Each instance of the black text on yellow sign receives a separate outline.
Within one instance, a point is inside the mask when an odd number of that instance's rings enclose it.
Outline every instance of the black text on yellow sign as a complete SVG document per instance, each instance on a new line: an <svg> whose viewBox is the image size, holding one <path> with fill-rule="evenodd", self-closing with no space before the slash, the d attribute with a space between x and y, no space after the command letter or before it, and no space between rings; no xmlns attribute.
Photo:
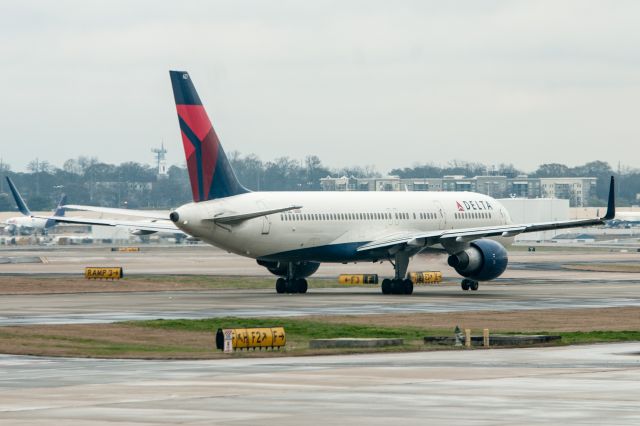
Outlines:
<svg viewBox="0 0 640 426"><path fill-rule="evenodd" d="M123 267L85 267L85 279L119 279L123 277Z"/></svg>
<svg viewBox="0 0 640 426"><path fill-rule="evenodd" d="M439 271L425 271L423 272L411 272L409 275L410 280L415 284L434 284L442 282L442 273Z"/></svg>
<svg viewBox="0 0 640 426"><path fill-rule="evenodd" d="M350 285L371 284L378 284L378 274L341 274L338 280L340 284Z"/></svg>
<svg viewBox="0 0 640 426"><path fill-rule="evenodd" d="M222 351L224 347L225 333L231 336L232 344L233 349L247 349L277 348L284 347L286 343L286 335L283 327L266 327L262 328L246 328L224 329L218 329L216 336L216 348Z"/></svg>

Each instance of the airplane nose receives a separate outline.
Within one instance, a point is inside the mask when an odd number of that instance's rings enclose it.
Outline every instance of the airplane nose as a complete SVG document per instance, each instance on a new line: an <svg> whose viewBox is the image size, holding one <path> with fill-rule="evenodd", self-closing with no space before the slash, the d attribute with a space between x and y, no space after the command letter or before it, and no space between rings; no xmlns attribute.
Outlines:
<svg viewBox="0 0 640 426"><path fill-rule="evenodd" d="M177 223L179 220L179 214L175 211L174 211L170 213L169 217L172 222Z"/></svg>

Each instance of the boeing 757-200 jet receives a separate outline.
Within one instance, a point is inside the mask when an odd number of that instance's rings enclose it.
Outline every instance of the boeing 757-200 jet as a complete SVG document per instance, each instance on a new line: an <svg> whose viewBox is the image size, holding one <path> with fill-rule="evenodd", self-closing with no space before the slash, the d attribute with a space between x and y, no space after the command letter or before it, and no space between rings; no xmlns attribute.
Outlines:
<svg viewBox="0 0 640 426"><path fill-rule="evenodd" d="M187 162L193 201L174 209L168 217L179 229L194 237L233 253L252 258L278 277L275 287L278 293L304 293L308 290L306 278L313 274L323 262L373 262L388 260L394 268L393 277L383 280L381 286L383 294L412 294L414 284L406 277L410 258L420 252L433 251L447 253L449 265L463 277L461 285L464 290L478 290L478 282L496 279L507 269L508 257L501 240L522 233L567 228L599 225L615 216L613 176L611 180L607 213L601 218L512 225L507 210L496 200L483 194L463 192L256 192L248 190L237 179L188 73L183 71L170 71L180 130ZM155 227L166 226L157 221ZM137 211L137 215L145 216L143 211Z"/></svg>

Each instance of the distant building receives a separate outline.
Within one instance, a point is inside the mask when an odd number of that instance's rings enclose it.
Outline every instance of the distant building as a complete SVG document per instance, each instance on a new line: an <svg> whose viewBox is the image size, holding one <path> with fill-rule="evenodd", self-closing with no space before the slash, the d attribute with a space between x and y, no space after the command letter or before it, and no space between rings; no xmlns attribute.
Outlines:
<svg viewBox="0 0 640 426"><path fill-rule="evenodd" d="M506 192L509 197L518 198L537 198L541 197L541 193L540 178L531 178L525 175L519 175L515 177L507 180L507 188Z"/></svg>
<svg viewBox="0 0 640 426"><path fill-rule="evenodd" d="M460 175L450 175L440 178L401 178L397 176L389 176L381 178L331 177L320 178L321 189L326 191L465 191L482 193L495 198L553 198L569 200L572 207L587 207L589 199L595 198L596 178L592 177L560 178L534 178L523 175L513 177L499 176L482 176L468 177Z"/></svg>
<svg viewBox="0 0 640 426"><path fill-rule="evenodd" d="M595 196L595 192L597 179L592 177L567 177L555 178L551 177L549 178L540 178L541 188L541 193L543 197L565 199L569 199L572 207L583 207L588 205L588 200Z"/></svg>

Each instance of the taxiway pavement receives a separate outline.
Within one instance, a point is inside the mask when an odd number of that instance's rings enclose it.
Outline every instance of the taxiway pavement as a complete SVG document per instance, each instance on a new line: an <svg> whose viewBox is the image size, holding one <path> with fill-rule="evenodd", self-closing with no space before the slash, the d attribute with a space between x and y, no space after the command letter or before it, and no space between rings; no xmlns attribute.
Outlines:
<svg viewBox="0 0 640 426"><path fill-rule="evenodd" d="M417 287L412 296L383 296L378 286L355 288L311 288L306 295L277 295L274 290L218 290L49 294L33 295L6 295L0 298L0 325L82 323L93 323L140 319L171 318L199 318L229 316L281 316L429 312L448 312L478 310L507 311L514 310L584 308L640 306L640 280L637 273L611 273L567 270L562 268L563 263L598 261L603 262L636 262L640 253L519 253L512 254L510 269L499 279L488 283L482 283L479 292L462 292L454 273L445 264L444 256L417 256L411 264L411 270L443 270L449 281L442 285ZM243 278L239 275L272 276L252 260L229 254L215 248L196 246L195 247L145 248L139 253L112 253L106 247L82 249L72 248L44 250L37 248L12 251L12 256L39 256L45 259L45 264L0 264L0 273L15 274L80 273L86 265L123 265L126 274L147 273L151 271L156 274L181 273L197 273L230 276L230 280ZM392 267L386 264L322 265L318 275L322 277L336 277L339 273L376 272L386 276ZM112 285L127 285L125 280Z"/></svg>
<svg viewBox="0 0 640 426"><path fill-rule="evenodd" d="M499 350L471 350L316 357L218 360L214 361L149 361L39 358L19 356L0 356L0 421L4 424L36 424L97 425L118 423L140 425L156 424L287 425L322 424L377 425L402 424L626 424L640 424L640 385L640 343Z"/></svg>

